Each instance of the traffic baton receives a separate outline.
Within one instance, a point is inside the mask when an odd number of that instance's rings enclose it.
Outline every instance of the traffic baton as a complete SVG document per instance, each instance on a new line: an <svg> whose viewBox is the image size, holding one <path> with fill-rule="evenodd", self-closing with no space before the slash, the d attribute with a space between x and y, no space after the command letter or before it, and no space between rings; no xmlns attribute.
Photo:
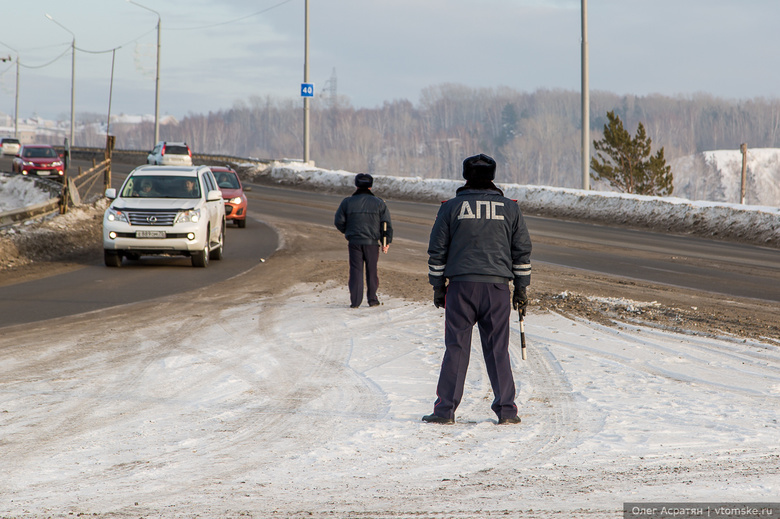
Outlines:
<svg viewBox="0 0 780 519"><path fill-rule="evenodd" d="M521 349L522 359L525 360L527 359L526 346L525 334L524 327L524 322L525 308L521 309L518 309L520 330L521 344Z"/></svg>

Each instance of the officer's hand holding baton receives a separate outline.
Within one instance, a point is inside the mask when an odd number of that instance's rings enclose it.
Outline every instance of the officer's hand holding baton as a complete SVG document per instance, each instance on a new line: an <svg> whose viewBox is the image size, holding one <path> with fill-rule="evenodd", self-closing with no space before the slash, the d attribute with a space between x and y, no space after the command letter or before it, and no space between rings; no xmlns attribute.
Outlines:
<svg viewBox="0 0 780 519"><path fill-rule="evenodd" d="M389 248L389 244L387 242L387 222L382 222L382 253L387 254Z"/></svg>
<svg viewBox="0 0 780 519"><path fill-rule="evenodd" d="M525 287L517 286L516 284L514 291L512 302L514 309L518 311L520 328L521 342L521 351L523 360L527 360L525 335L524 330L524 319L528 302L526 291Z"/></svg>

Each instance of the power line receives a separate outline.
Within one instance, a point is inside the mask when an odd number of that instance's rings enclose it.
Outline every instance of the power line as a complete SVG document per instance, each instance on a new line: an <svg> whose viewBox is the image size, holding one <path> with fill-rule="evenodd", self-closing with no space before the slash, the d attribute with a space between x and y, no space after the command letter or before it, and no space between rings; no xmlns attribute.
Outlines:
<svg viewBox="0 0 780 519"><path fill-rule="evenodd" d="M284 0L284 1L262 10L258 11L254 13L230 20L223 22L216 23L202 26L185 28L170 28L166 29L172 31L177 30L182 31L203 29L216 27L224 25L230 24L263 14L276 8L293 1L294 0Z"/></svg>
<svg viewBox="0 0 780 519"><path fill-rule="evenodd" d="M71 48L67 48L65 51L55 58L45 64L41 65L31 66L33 65L20 64L21 67L29 69L38 69L46 67L50 65L59 60L73 50Z"/></svg>

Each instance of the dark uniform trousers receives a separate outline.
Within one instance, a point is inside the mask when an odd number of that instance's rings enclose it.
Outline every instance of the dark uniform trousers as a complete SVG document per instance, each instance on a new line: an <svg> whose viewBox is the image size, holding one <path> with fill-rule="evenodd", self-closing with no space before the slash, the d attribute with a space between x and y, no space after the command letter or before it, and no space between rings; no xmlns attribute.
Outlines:
<svg viewBox="0 0 780 519"><path fill-rule="evenodd" d="M349 252L349 276L348 285L350 293L351 306L356 307L362 303L364 286L363 280L364 264L365 266L366 292L368 304L378 303L377 293L378 287L378 271L377 267L379 254L379 245L365 245L349 244L348 248Z"/></svg>
<svg viewBox="0 0 780 519"><path fill-rule="evenodd" d="M462 398L470 355L473 325L477 324L481 339L484 358L489 378L495 397L491 407L499 419L517 416L518 411L514 402L516 392L509 354L509 320L511 312L509 284L460 281L450 281L446 295L445 318L445 351L437 388L437 399L434 405L434 415L452 419Z"/></svg>

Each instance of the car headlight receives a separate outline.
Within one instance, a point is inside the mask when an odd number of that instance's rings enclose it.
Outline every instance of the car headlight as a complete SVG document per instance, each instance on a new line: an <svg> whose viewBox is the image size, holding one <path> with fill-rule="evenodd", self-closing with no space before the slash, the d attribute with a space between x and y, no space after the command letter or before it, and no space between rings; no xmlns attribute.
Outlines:
<svg viewBox="0 0 780 519"><path fill-rule="evenodd" d="M124 222L129 223L127 215L121 211L115 209L110 206L107 211L106 218L107 220L112 222L115 221L120 221Z"/></svg>
<svg viewBox="0 0 780 519"><path fill-rule="evenodd" d="M51 164L51 165L55 167L58 167L62 165L62 162L60 161L56 161Z"/></svg>
<svg viewBox="0 0 780 519"><path fill-rule="evenodd" d="M242 201L241 197L235 197L230 199L229 198L229 203L238 204L240 204Z"/></svg>
<svg viewBox="0 0 780 519"><path fill-rule="evenodd" d="M175 223L187 223L189 222L196 223L200 220L201 214L201 209L191 209L193 210L182 211L178 216Z"/></svg>
<svg viewBox="0 0 780 519"><path fill-rule="evenodd" d="M35 164L34 162L30 161L24 161L22 162L24 166L34 166Z"/></svg>

